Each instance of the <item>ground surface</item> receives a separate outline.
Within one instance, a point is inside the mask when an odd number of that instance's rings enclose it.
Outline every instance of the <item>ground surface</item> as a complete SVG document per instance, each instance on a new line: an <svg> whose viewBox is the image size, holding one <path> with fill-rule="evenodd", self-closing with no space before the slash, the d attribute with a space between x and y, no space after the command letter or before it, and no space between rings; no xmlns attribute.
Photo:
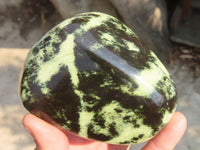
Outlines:
<svg viewBox="0 0 200 150"><path fill-rule="evenodd" d="M55 11L50 17L46 17L40 13L40 15L36 16L27 22L22 22L24 21L21 16L16 17L16 12L14 12L15 5L22 0L13 0L6 1L0 1L0 71L0 121L0 150L34 150L34 143L33 139L29 136L23 127L21 123L22 118L27 112L23 107L20 101L18 94L18 86L21 72L25 58L27 54L28 50L36 41L40 39L45 32L55 24L61 20L58 15ZM186 64L181 66L179 62L174 62L167 66L174 79L177 86L178 94L178 106L177 111L180 111L185 114L188 120L188 127L186 132L184 136L175 149L176 150L200 150L199 146L200 144L200 116L199 118L200 112L200 77L194 78L194 73L188 68ZM11 14L2 11L8 9L8 3L13 5L12 9L8 11ZM131 147L131 149L140 149L143 144L142 144ZM9 17L14 15L15 17Z"/></svg>

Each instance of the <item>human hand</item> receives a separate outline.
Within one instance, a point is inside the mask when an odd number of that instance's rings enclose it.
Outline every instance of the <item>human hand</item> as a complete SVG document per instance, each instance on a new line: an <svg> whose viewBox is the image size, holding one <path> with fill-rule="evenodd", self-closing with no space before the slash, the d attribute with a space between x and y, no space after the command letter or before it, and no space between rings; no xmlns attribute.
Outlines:
<svg viewBox="0 0 200 150"><path fill-rule="evenodd" d="M23 120L23 124L24 126L30 134L34 137L36 145L37 145L36 150L127 150L129 146L125 145L113 145L100 142L93 141L81 138L77 136L73 135L69 133L64 133L63 131L52 125L31 114L27 114L24 118ZM185 117L182 113L176 112L175 112L170 121L159 133L144 146L142 150L172 150L178 142L182 136L185 131L187 124L186 118Z"/></svg>

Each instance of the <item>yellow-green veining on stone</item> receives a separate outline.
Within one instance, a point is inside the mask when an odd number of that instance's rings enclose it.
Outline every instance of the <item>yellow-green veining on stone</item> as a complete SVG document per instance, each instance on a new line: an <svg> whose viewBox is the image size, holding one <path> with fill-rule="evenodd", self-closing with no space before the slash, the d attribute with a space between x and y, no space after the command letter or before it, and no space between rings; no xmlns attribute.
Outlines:
<svg viewBox="0 0 200 150"><path fill-rule="evenodd" d="M102 13L92 12L78 15L61 23L48 32L40 41L33 46L27 58L25 67L22 76L20 94L24 105L30 112L39 111L45 114L65 129L80 135L80 136L113 144L131 144L143 142L151 138L168 122L176 108L176 91L174 83L166 69L153 52L144 46L136 34L118 20L108 15Z"/></svg>

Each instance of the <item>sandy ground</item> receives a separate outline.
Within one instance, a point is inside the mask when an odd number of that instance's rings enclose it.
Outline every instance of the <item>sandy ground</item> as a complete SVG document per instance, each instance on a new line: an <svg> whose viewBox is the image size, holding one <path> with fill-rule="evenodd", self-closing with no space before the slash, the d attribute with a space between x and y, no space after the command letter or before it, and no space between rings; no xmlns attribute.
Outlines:
<svg viewBox="0 0 200 150"><path fill-rule="evenodd" d="M0 148L2 150L33 150L35 146L34 142L31 136L29 136L23 127L21 121L23 117L27 112L22 105L19 98L18 93L18 88L21 70L22 70L23 64L29 48L38 40L41 38L44 33L44 31L38 26L35 28L28 31L25 39L20 33L20 30L18 25L9 19L4 20L1 24L0 29L0 93ZM177 146L176 146L175 150L200 150L200 134L200 116L200 78L193 78L193 74L186 66L182 66L179 64L173 64L166 66L174 79L177 86L178 94L178 106L177 111L180 111L185 114L188 120L188 127L186 132L184 136ZM140 144L132 147L131 149L139 149L145 144Z"/></svg>

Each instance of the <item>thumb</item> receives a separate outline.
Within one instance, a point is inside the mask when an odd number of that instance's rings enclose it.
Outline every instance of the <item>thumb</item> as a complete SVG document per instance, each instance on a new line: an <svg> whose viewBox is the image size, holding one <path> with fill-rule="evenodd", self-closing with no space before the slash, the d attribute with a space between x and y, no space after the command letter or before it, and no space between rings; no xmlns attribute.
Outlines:
<svg viewBox="0 0 200 150"><path fill-rule="evenodd" d="M176 112L175 112L170 121L155 137L148 142L142 150L147 150L151 149L156 150L172 150L179 141L183 135L186 129L187 123L187 121L185 117L182 113Z"/></svg>
<svg viewBox="0 0 200 150"><path fill-rule="evenodd" d="M57 149L62 150L68 150L68 139L64 132L63 132L57 128L35 116L31 114L27 114L23 119L23 124L26 129L33 137L34 138L37 145L37 149L40 150L53 150Z"/></svg>

